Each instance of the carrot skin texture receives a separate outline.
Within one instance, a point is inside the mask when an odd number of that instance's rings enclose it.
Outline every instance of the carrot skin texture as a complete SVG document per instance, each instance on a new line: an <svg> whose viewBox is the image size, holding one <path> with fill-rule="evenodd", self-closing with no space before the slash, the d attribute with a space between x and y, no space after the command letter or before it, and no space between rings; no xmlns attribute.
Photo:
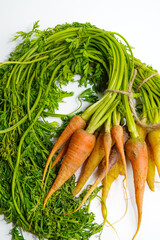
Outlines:
<svg viewBox="0 0 160 240"><path fill-rule="evenodd" d="M109 160L109 158L112 146L112 138L110 132L105 132L103 136L103 140L105 155L105 160L106 164L105 162L106 172L106 177L107 179L107 175Z"/></svg>
<svg viewBox="0 0 160 240"><path fill-rule="evenodd" d="M157 170L160 178L160 129L157 130L151 131L148 135L148 140L150 144L153 151L153 155L156 167L157 167Z"/></svg>
<svg viewBox="0 0 160 240"><path fill-rule="evenodd" d="M115 141L117 147L120 153L121 159L123 163L125 174L125 178L127 183L127 170L126 159L124 149L123 138L124 132L123 127L119 125L116 125L112 127L111 132L112 136Z"/></svg>
<svg viewBox="0 0 160 240"><path fill-rule="evenodd" d="M110 170L109 169L108 167L107 172L107 176L103 176L105 177L102 179L103 188L102 189L102 198L105 203L107 198L107 197L112 184L114 181L115 180L118 178L119 174L124 174L124 172L123 165L119 154L119 158ZM104 203L102 202L101 206L103 218L105 219L106 217L106 211ZM117 150L118 152L118 149ZM105 166L104 167L105 169Z"/></svg>
<svg viewBox="0 0 160 240"><path fill-rule="evenodd" d="M87 161L84 169L81 175L78 180L77 184L73 193L74 195L78 194L85 184L93 172L99 164L100 163L102 159L105 155L103 144L103 139L104 131L101 131L98 137L97 138L95 146L92 152Z"/></svg>
<svg viewBox="0 0 160 240"><path fill-rule="evenodd" d="M44 208L48 200L54 192L58 190L71 176L75 173L88 157L91 153L94 147L96 141L96 137L82 129L80 129L75 132L71 138L66 154L62 162L60 169L56 178L44 202Z"/></svg>
<svg viewBox="0 0 160 240"><path fill-rule="evenodd" d="M127 157L130 161L132 166L134 179L135 193L136 202L138 213L138 223L136 232L133 238L134 240L139 230L142 218L143 198L144 197L145 183L147 178L148 166L148 156L147 147L145 141L142 139L132 138L127 141L125 146Z"/></svg>
<svg viewBox="0 0 160 240"><path fill-rule="evenodd" d="M148 166L147 181L148 185L151 191L154 191L154 187L155 173L155 163L153 155L153 151L148 141L146 141L147 145L148 155Z"/></svg>
<svg viewBox="0 0 160 240"><path fill-rule="evenodd" d="M62 133L53 147L51 151L47 160L43 174L43 181L44 181L47 170L50 162L52 158L58 149L69 139L76 130L80 129L84 129L86 125L86 122L78 115L77 115L73 117L70 121L65 129Z"/></svg>
<svg viewBox="0 0 160 240"><path fill-rule="evenodd" d="M104 202L106 202L107 194L108 196L107 192L107 188L106 185L107 187L108 178L108 174L107 174L108 172L109 158L112 146L112 138L110 132L105 132L103 137L103 141L105 153L105 161L103 158L101 164L103 168L107 169L105 170L106 172L105 176L102 181L103 186L104 186L102 190L102 198ZM106 209L104 204L103 201L101 205L102 207L102 214L104 219L106 219Z"/></svg>

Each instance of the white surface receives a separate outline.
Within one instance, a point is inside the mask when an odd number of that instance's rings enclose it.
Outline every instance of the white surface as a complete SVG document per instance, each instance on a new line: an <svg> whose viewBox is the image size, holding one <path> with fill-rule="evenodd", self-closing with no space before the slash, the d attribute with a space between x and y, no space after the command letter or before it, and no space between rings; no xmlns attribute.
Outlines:
<svg viewBox="0 0 160 240"><path fill-rule="evenodd" d="M11 50L15 46L10 41L17 31L26 31L31 29L34 21L40 20L41 29L54 26L61 23L78 21L83 23L88 22L106 30L116 31L124 36L135 49L134 55L155 68L160 71L160 26L160 0L154 0L151 1L147 0L138 1L112 0L109 1L105 0L60 0L56 1L52 0L1 0L0 27L0 61L4 61ZM159 225L160 203L160 184L156 183L154 194L149 190L147 184L145 192L143 211L143 217L140 231L136 239L142 240L159 239L160 230ZM128 189L129 207L127 214L123 220L114 225L121 240L131 240L136 229L137 217L136 208L134 198L134 191L132 179L132 172L129 164L129 185ZM119 219L123 214L125 210L125 203L122 185L122 178L119 177L113 185L109 194L107 202L108 214L108 218L111 223ZM12 238L8 234L11 226L2 221L3 216L0 216L0 240L9 240ZM105 227L101 237L102 240L117 240L118 238L114 231L109 227ZM97 221L102 221L101 216L100 202L97 199L91 206L91 210L95 211ZM29 234L25 234L26 240L31 240L34 238ZM95 236L90 239L95 240ZM66 112L67 110L65 105Z"/></svg>

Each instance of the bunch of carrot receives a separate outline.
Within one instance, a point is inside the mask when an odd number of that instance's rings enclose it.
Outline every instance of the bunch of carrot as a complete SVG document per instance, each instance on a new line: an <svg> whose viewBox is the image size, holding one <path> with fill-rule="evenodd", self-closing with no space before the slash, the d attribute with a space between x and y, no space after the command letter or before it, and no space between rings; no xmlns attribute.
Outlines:
<svg viewBox="0 0 160 240"><path fill-rule="evenodd" d="M108 75L108 83L107 88L102 98L95 103L91 105L83 112L81 116L74 116L69 123L55 144L47 160L43 175L43 181L45 181L46 173L52 158L59 149L61 149L52 165L53 168L57 162L63 159L58 175L49 192L44 201L44 207L51 196L56 191L85 163L82 173L78 180L76 187L73 194L77 195L83 187L96 168L98 167L99 173L98 177L84 198L80 206L76 211L80 208L101 181L103 182L102 197L103 201L102 206L102 214L106 219L105 204L112 182L122 173L127 186L127 159L130 160L133 171L135 190L135 195L138 213L138 225L133 240L136 236L140 227L142 216L143 199L146 181L153 192L154 188L155 165L160 176L160 132L159 128L160 116L160 76L153 70L142 63L134 57L130 46L124 38L120 35L115 33L102 31L96 28L88 28L85 33L85 38L90 37L87 43L89 59L100 61ZM62 35L61 42L63 37L63 30L49 38L49 44L59 44L58 36ZM140 102L141 108L139 113L140 117L138 117L134 105L131 106L133 96L137 102ZM66 30L69 34L72 41L75 36L76 29L69 28ZM115 36L122 39L125 45L115 38ZM126 125L123 124L125 118ZM92 46L96 47L96 51Z"/></svg>

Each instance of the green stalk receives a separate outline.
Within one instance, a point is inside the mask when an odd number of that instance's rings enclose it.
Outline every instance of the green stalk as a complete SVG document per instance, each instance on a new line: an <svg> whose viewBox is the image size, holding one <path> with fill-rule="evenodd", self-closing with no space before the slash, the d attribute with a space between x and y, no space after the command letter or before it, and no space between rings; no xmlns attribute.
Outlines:
<svg viewBox="0 0 160 240"><path fill-rule="evenodd" d="M113 126L116 126L120 124L121 116L121 115L117 110L116 108L115 111L114 109L112 116L113 114Z"/></svg>
<svg viewBox="0 0 160 240"><path fill-rule="evenodd" d="M124 95L123 94L123 99L126 111L126 120L128 129L132 138L136 138L139 137L139 136L136 126L130 107L128 99L128 96ZM128 69L126 64L125 70L124 81L123 85L124 87L124 91L128 92Z"/></svg>
<svg viewBox="0 0 160 240"><path fill-rule="evenodd" d="M117 106L120 101L118 98L117 101L116 99L112 105L112 107L110 107L110 110L109 108L105 115L103 115L101 119L97 122L91 125L92 124L89 124L86 130L87 132L92 134L100 127L101 127L108 118L112 113Z"/></svg>
<svg viewBox="0 0 160 240"><path fill-rule="evenodd" d="M27 113L24 117L15 124L12 126L3 130L0 130L0 134L3 134L13 130L19 126L27 120L28 116L28 115ZM37 98L33 106L30 111L31 115L33 112L36 108L40 100L42 92L42 86L40 86Z"/></svg>
<svg viewBox="0 0 160 240"><path fill-rule="evenodd" d="M75 28L71 27L73 28L69 28L62 31L57 32L53 34L49 37L47 38L46 42L49 43L54 42L56 44L59 42L61 42L67 39L65 38L69 38L68 39L72 37L76 37L79 30L79 28Z"/></svg>
<svg viewBox="0 0 160 240"><path fill-rule="evenodd" d="M143 100L143 104L145 107L148 121L151 122L153 121L153 116L151 110L151 106L150 101L148 97L148 95L144 89L142 87L141 89Z"/></svg>
<svg viewBox="0 0 160 240"><path fill-rule="evenodd" d="M108 40L110 45L112 49L113 57L114 62L113 63L113 71L111 78L111 80L109 80L109 84L108 88L111 89L119 89L121 85L123 77L124 65L124 55L120 47L121 46L116 43L115 45L111 45L115 42L114 41L111 37L111 41L109 40ZM101 105L95 112L90 121L88 126L87 131L92 132L93 132L93 129L95 129L95 125L99 126L99 121L102 122L100 120L106 113L110 107L117 94L115 92L110 99L108 102L108 99L103 103ZM93 128L92 130L92 126L94 126ZM113 41L113 43L110 42ZM118 69L116 70L114 70L114 69ZM121 62L121 66L120 64ZM117 80L118 78L118 82ZM83 115L82 116L83 118Z"/></svg>
<svg viewBox="0 0 160 240"><path fill-rule="evenodd" d="M159 112L160 106L159 99L157 99L157 97L150 91L148 92L142 88L141 89L141 90L143 94L143 103L145 107L147 114L148 121L152 124L160 123L159 122Z"/></svg>
<svg viewBox="0 0 160 240"><path fill-rule="evenodd" d="M23 58L24 62L25 62L31 58L33 58L32 54L37 50L38 46L35 46L35 47L30 50L32 51L28 51L27 57L24 59ZM21 65L23 66L19 65L21 66L16 80L16 84L18 84L21 74L21 73L23 70L25 66L26 65ZM22 76L21 79L22 82L24 76Z"/></svg>
<svg viewBox="0 0 160 240"><path fill-rule="evenodd" d="M153 92L157 95L160 96L160 92L159 89L160 85L158 88L157 82L158 83L157 79L155 80L154 77L151 78L146 82L143 84L143 88L147 90L148 88L153 90L151 91ZM147 78L144 74L147 74L142 70L144 69L138 69L138 73L135 79L133 86L136 90L137 89L143 80Z"/></svg>
<svg viewBox="0 0 160 240"><path fill-rule="evenodd" d="M36 132L35 131L33 126L32 130L36 140L37 140L38 143L47 155L49 154L49 152L45 147L42 142L41 142L37 136Z"/></svg>
<svg viewBox="0 0 160 240"><path fill-rule="evenodd" d="M108 118L104 124L104 128L105 132L110 132L111 128L111 121L113 113L108 117Z"/></svg>
<svg viewBox="0 0 160 240"><path fill-rule="evenodd" d="M15 193L16 179L18 176L18 170L20 161L21 153L22 146L25 138L29 132L33 127L36 122L43 111L44 110L44 106L43 108L42 106L36 115L36 116L30 125L26 130L20 140L19 147L18 145L18 150L17 159L14 171L12 181L12 196L14 204L15 207L17 212L24 223L29 229L30 226L28 222L27 222L21 212L20 208L19 208L15 198ZM67 60L63 62L56 67L53 73L46 90L46 96L48 95L52 82L55 78L56 73L62 65L64 62L69 61L71 60L69 59L67 59ZM40 90L42 86L42 82L43 78L41 74L41 79ZM45 71L45 67L42 72L43 74Z"/></svg>
<svg viewBox="0 0 160 240"><path fill-rule="evenodd" d="M109 39L107 39L109 43L112 50L113 58L113 65L111 65L112 67L112 72L111 70L109 71L113 73L112 74L110 77L109 82L108 88L111 89L119 89L121 84L122 78L118 74L118 70L115 69L119 68L118 66L119 63L118 58L118 54L119 54L117 49ZM99 118L101 117L99 114L102 109L104 108L104 104L106 104L110 99L111 104L115 98L117 94L113 94L112 96L113 98L111 101L110 98L111 93L105 93L104 95L99 101L92 105L81 115L84 120L88 120L94 112L94 115L92 119L92 120L96 118L96 116L99 116ZM122 69L120 74L122 73L123 69L123 62L122 60L121 65L122 63L121 68ZM119 78L119 80L117 83L117 78ZM119 53L122 54L122 52Z"/></svg>
<svg viewBox="0 0 160 240"><path fill-rule="evenodd" d="M12 61L0 63L0 66L11 64L18 64L22 65L29 64L44 60L48 58L50 56L45 56L43 57L29 61L23 61L25 62L17 61ZM7 86L8 88L9 83L8 81Z"/></svg>
<svg viewBox="0 0 160 240"><path fill-rule="evenodd" d="M38 119L38 118L43 110L44 109L40 109L38 113L33 121L26 131L24 133L20 140L19 146L18 149L17 159L16 164L14 170L12 181L12 196L14 204L15 207L17 212L24 223L29 229L30 225L26 220L22 214L20 208L19 208L15 198L15 191L16 179L18 176L18 171L20 160L22 145L26 136L28 133L32 128L35 123Z"/></svg>
<svg viewBox="0 0 160 240"><path fill-rule="evenodd" d="M30 81L28 85L27 98L27 107L28 115L28 119L31 120L31 116L30 103L30 92L32 83L35 77L35 71L34 71L30 79Z"/></svg>

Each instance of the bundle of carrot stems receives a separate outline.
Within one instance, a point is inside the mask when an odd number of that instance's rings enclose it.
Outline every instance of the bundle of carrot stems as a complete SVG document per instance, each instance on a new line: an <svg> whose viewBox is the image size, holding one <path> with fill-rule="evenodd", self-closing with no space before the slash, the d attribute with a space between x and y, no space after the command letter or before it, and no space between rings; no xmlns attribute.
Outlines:
<svg viewBox="0 0 160 240"><path fill-rule="evenodd" d="M87 193L77 211L93 192L101 181L103 185L102 192L102 213L105 220L106 218L105 203L112 183L120 174L124 175L124 181L127 187L128 180L127 169L127 161L130 160L133 170L135 190L135 196L138 213L138 225L133 240L139 231L142 217L142 210L144 190L146 181L153 192L156 167L160 177L160 77L157 72L133 56L132 48L123 36L117 33L105 31L89 24L81 24L76 23L70 24L62 25L50 31L45 39L42 53L37 46L38 38L33 39L29 52L15 64L23 65L24 70L26 66L29 66L41 60L45 61L44 67L41 73L40 81L42 81L43 75L52 67L52 72L45 93L48 97L51 86L55 84L60 74L60 70L66 66L75 74L81 73L75 70L74 63L82 58L86 60L88 66L92 66L95 62L99 64L105 73L106 89L104 89L103 95L98 101L91 105L80 115L74 115L63 132L58 139L48 157L43 174L42 182L44 182L49 165L52 164L52 169L62 159L61 166L55 181L44 201L44 208L48 200L85 162L84 168L79 178L73 194L77 195L81 190L97 167L98 167L98 177ZM45 108L42 106L33 120L29 128L24 134L24 138L37 120L40 115L44 112ZM27 119L32 113L32 108L28 110ZM0 64L14 64L14 61L10 62ZM47 62L48 56L53 59ZM92 75L90 71L87 76ZM14 183L16 180L16 176L14 176ZM20 120L17 126L21 125ZM53 156L57 157L52 161ZM40 32L38 37L42 37ZM19 147L19 157L21 150ZM11 76L8 81L12 79Z"/></svg>
<svg viewBox="0 0 160 240"><path fill-rule="evenodd" d="M90 40L87 41L88 53L89 58L100 62L105 69L108 75L108 85L102 98L90 106L79 116L74 116L55 144L47 160L43 176L44 181L47 169L52 158L58 149L63 146L52 166L53 168L59 160L63 158L62 164L57 177L44 202L44 207L51 196L55 191L61 187L63 183L69 179L79 168L86 161L85 166L78 180L76 187L74 191L74 195L78 194L94 171L98 166L99 170L98 177L85 196L78 209L73 212L78 211L82 206L101 181L103 185L102 192L102 213L105 220L106 217L105 204L110 187L113 181L117 178L119 174L123 174L127 184L127 158L131 161L133 170L135 190L135 195L138 213L138 224L136 232L133 238L135 238L139 230L141 222L144 190L146 181L153 192L154 186L155 166L156 166L160 177L160 132L159 128L160 116L160 77L157 72L148 67L133 56L132 49L126 40L119 34L112 32L107 32L97 29L87 29L84 37ZM62 35L61 42L65 31L70 32L70 39L77 38L77 28L70 28L59 33ZM141 113L137 116L133 99L141 105ZM50 43L58 42L56 34L49 38ZM124 45L119 41L124 41ZM110 58L107 57L109 52Z"/></svg>

